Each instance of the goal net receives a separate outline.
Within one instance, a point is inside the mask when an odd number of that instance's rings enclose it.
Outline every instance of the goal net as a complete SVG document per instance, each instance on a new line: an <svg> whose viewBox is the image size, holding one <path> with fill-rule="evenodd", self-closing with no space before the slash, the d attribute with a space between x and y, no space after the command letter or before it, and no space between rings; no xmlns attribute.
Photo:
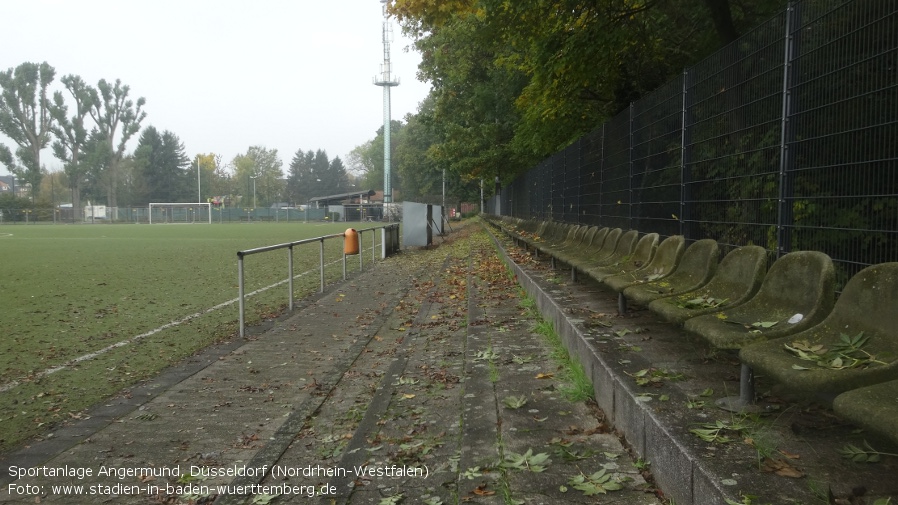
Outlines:
<svg viewBox="0 0 898 505"><path fill-rule="evenodd" d="M149 203L149 224L175 223L189 224L189 223L212 224L211 203Z"/></svg>

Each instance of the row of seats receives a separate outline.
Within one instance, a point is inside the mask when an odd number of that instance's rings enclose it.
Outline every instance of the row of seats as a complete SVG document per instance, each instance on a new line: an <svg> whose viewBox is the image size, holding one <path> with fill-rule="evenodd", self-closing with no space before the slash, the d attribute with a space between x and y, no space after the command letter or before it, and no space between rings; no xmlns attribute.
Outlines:
<svg viewBox="0 0 898 505"><path fill-rule="evenodd" d="M753 372L758 371L797 392L833 400L833 408L844 417L898 443L898 263L885 263L867 267L851 278L836 301L834 269L830 256L817 251L797 251L782 256L767 269L767 251L754 245L736 248L719 261L720 251L716 240L699 240L686 247L684 236L671 236L660 242L658 234L607 228L496 218L490 221L523 247L570 266L573 280L584 274L618 292L623 312L627 300L647 306L651 311L699 336L718 348L738 351L743 365L742 397L721 406L745 408L754 403ZM785 349L799 341L801 347L823 353L845 348L845 340L861 334L865 337L862 347L848 355L870 356L856 363L838 362L819 365Z"/></svg>

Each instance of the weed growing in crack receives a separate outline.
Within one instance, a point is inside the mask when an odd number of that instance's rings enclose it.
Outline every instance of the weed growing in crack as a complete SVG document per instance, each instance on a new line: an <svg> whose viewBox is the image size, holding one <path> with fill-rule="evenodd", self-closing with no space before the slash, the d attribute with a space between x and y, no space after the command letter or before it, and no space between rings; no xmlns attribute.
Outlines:
<svg viewBox="0 0 898 505"><path fill-rule="evenodd" d="M535 328L536 333L542 335L550 346L552 360L559 364L561 383L559 390L566 399L573 403L586 401L592 399L594 391L591 381L586 375L585 371L579 361L572 359L551 323L540 317Z"/></svg>

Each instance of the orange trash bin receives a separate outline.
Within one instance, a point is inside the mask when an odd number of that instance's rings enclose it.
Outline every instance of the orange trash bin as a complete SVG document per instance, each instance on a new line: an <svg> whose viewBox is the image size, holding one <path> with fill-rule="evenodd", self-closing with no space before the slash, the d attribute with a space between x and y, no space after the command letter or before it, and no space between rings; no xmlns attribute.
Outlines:
<svg viewBox="0 0 898 505"><path fill-rule="evenodd" d="M354 255L359 254L359 235L355 229L349 227L344 233L344 255Z"/></svg>

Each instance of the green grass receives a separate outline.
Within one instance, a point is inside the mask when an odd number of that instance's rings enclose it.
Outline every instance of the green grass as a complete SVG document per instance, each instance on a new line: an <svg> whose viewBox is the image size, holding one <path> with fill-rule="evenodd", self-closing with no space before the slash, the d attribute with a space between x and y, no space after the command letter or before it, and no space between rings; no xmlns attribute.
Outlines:
<svg viewBox="0 0 898 505"><path fill-rule="evenodd" d="M562 342L560 337L556 332L551 322L545 320L537 310L535 301L521 291L523 297L520 304L536 321L534 331L543 336L550 348L550 357L561 367L560 375L561 383L559 390L567 400L574 403L587 401L593 398L594 390L591 380L586 374L584 369L579 360L572 357Z"/></svg>
<svg viewBox="0 0 898 505"><path fill-rule="evenodd" d="M213 343L234 337L238 315L236 303L185 322L48 375L41 374L49 369L233 299L237 297L237 251L341 232L348 227L346 223L314 223L252 224L236 223L205 225L66 225L0 226L0 312L4 330L0 335L0 388L8 388L0 394L0 451L6 450L70 417L77 417L83 409ZM245 257L246 293L287 279L286 249ZM318 243L294 249L294 274L312 269L316 271L293 282L297 298L318 289ZM248 324L282 310L287 300L286 283L248 299L246 308ZM325 261L339 263L327 269L329 280L341 277L341 240L328 240ZM349 272L358 270L357 256L347 263ZM364 246L370 247L371 233L363 234ZM370 248L363 260L370 265Z"/></svg>

